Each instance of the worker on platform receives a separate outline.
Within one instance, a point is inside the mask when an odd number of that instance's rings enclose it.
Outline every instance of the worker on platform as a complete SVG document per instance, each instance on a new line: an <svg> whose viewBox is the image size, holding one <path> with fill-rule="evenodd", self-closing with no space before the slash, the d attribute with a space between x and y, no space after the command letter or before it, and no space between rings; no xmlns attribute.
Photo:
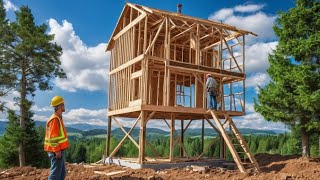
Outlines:
<svg viewBox="0 0 320 180"><path fill-rule="evenodd" d="M206 82L207 98L208 103L206 104L210 107L207 108L217 110L217 102L216 98L218 93L217 88L217 83L215 79L210 75L212 74L207 74L206 77L207 78Z"/></svg>
<svg viewBox="0 0 320 180"><path fill-rule="evenodd" d="M66 175L65 158L65 151L69 146L68 138L67 134L62 117L62 113L65 112L64 100L61 96L56 96L51 100L51 105L54 109L54 113L52 115L48 120L46 124L46 130L44 146L44 150L47 151L51 162L50 174L48 178L50 180L56 180L65 179Z"/></svg>

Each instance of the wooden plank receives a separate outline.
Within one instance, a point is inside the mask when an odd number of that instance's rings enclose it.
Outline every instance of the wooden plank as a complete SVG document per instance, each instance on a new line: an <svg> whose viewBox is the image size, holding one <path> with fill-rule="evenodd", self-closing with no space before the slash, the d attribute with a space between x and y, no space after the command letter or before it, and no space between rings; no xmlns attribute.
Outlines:
<svg viewBox="0 0 320 180"><path fill-rule="evenodd" d="M134 79L139 77L142 76L142 70L139 70L139 71L132 73L130 79Z"/></svg>
<svg viewBox="0 0 320 180"><path fill-rule="evenodd" d="M129 61L124 64L123 64L120 66L119 66L115 69L109 72L109 75L111 75L124 69L144 59L144 54L142 54Z"/></svg>
<svg viewBox="0 0 320 180"><path fill-rule="evenodd" d="M182 67L178 65L173 65L175 66L170 65L166 66L170 69L176 70L180 70L182 72L196 72L204 74L209 73L210 73L216 76L221 77L229 77L243 79L245 76L245 74L235 72L231 72L223 70L219 70L214 68L202 68L201 70L195 69L188 67ZM212 71L208 70L210 69L214 70Z"/></svg>
<svg viewBox="0 0 320 180"><path fill-rule="evenodd" d="M137 7L133 4L129 3L127 3L125 4L132 8L143 14L147 14L145 12Z"/></svg>
<svg viewBox="0 0 320 180"><path fill-rule="evenodd" d="M138 100L130 101L129 103L129 107L138 106L142 104L142 100L140 99L136 99Z"/></svg>
<svg viewBox="0 0 320 180"><path fill-rule="evenodd" d="M205 118L212 128L220 135L221 134L219 130L215 127L208 117L207 115L204 115Z"/></svg>
<svg viewBox="0 0 320 180"><path fill-rule="evenodd" d="M140 119L141 117L141 113L140 115L136 120L133 125L128 132L127 134L127 132L123 130L125 133L126 134L116 147L110 155L109 157L113 157L118 151L126 139L127 137L131 137L132 138L130 135L130 134L135 127L137 123ZM121 124L113 117L113 118L115 121L119 126L119 127L123 129ZM136 146L136 143L133 139L133 143L134 141Z"/></svg>
<svg viewBox="0 0 320 180"><path fill-rule="evenodd" d="M124 28L119 32L111 39L116 40L117 40L117 39L131 28L133 27L144 18L147 16L145 15L147 14L143 13L135 19Z"/></svg>
<svg viewBox="0 0 320 180"><path fill-rule="evenodd" d="M151 48L152 47L153 47L161 31L165 21L165 19L163 19L162 23L160 25L156 34L151 43L151 45L150 43L147 49L146 48L145 54L149 53L148 52Z"/></svg>
<svg viewBox="0 0 320 180"><path fill-rule="evenodd" d="M110 172L98 171L94 171L95 174L100 174L110 176L119 174L127 172L125 171L118 171Z"/></svg>
<svg viewBox="0 0 320 180"><path fill-rule="evenodd" d="M189 28L185 30L171 38L170 42L171 41L172 42L178 39L184 35L186 35L186 33L193 30L196 26L192 25L194 26L192 26Z"/></svg>
<svg viewBox="0 0 320 180"><path fill-rule="evenodd" d="M146 52L147 44L147 36L148 28L147 30L148 25L147 27L148 23L148 16L145 17L144 26L144 41L143 48L143 52Z"/></svg>
<svg viewBox="0 0 320 180"><path fill-rule="evenodd" d="M143 162L145 158L145 132L144 134L145 128L146 113L145 111L141 111L141 116L140 127L139 144L139 151L138 162L139 164L143 164Z"/></svg>
<svg viewBox="0 0 320 180"><path fill-rule="evenodd" d="M201 150L203 153L204 149L204 120L203 118L201 123L202 123L201 137L201 144L202 142Z"/></svg>
<svg viewBox="0 0 320 180"><path fill-rule="evenodd" d="M168 106L170 107L165 106L149 105L143 105L140 107L144 110L154 111L167 112L174 112L189 113L202 114L206 114L206 111L208 110L201 108L191 108L176 106Z"/></svg>
<svg viewBox="0 0 320 180"><path fill-rule="evenodd" d="M236 59L233 54L233 53L227 43L226 39L224 37L223 39L227 48L229 52L229 53L236 64L236 65L241 73L242 73L242 69L240 68ZM231 67L231 63L230 61L230 65Z"/></svg>
<svg viewBox="0 0 320 180"><path fill-rule="evenodd" d="M111 133L112 118L109 116L108 117L108 121L107 132L107 136L106 143L107 141L106 146L106 156L109 156L110 154L110 147Z"/></svg>
<svg viewBox="0 0 320 180"><path fill-rule="evenodd" d="M242 36L242 34L238 33L234 33L229 36L222 39L225 39L225 41L228 41L240 36ZM220 44L220 41L219 41L217 42L216 42L212 44L207 46L200 50L204 51L214 47L215 46ZM219 35L222 37L223 37L223 35Z"/></svg>
<svg viewBox="0 0 320 180"><path fill-rule="evenodd" d="M124 114L126 113L139 111L141 110L141 106L132 106L134 107L129 107L121 109L114 110L112 111L108 111L107 115L110 116L112 116L120 114Z"/></svg>
<svg viewBox="0 0 320 180"><path fill-rule="evenodd" d="M208 152L209 148L216 142L217 142L217 141L219 138L219 136L218 136L214 138L213 139L209 144L197 158L198 161L204 154Z"/></svg>
<svg viewBox="0 0 320 180"><path fill-rule="evenodd" d="M182 144L184 144L184 122L185 121L181 120L181 129L180 133L181 133L180 137L181 137ZM183 157L184 156L184 152L182 147L180 145L180 157Z"/></svg>
<svg viewBox="0 0 320 180"><path fill-rule="evenodd" d="M170 162L172 162L174 157L173 158L174 148L174 139L175 123L175 118L173 113L171 113L171 117L170 132L170 144L169 151L170 149L169 156Z"/></svg>

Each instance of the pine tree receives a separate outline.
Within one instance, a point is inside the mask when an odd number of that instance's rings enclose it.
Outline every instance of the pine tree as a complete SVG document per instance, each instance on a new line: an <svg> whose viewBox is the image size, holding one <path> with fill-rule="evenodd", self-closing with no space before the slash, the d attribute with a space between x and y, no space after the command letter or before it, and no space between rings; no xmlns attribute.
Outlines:
<svg viewBox="0 0 320 180"><path fill-rule="evenodd" d="M320 131L320 72L320 23L319 18L320 6L320 2L315 0L297 0L295 7L286 12L280 12L278 20L278 24L274 26L275 33L279 38L279 43L272 55L269 56L270 67L267 71L273 81L258 92L258 100L255 100L255 110L263 115L266 120L285 123L287 126L300 132L302 145L302 156L310 156L310 151L309 136Z"/></svg>
<svg viewBox="0 0 320 180"><path fill-rule="evenodd" d="M6 55L7 54L11 44L14 40L12 31L10 25L9 27L9 22L6 18L6 11L4 7L3 0L0 0L0 97L7 95L10 91L13 85L15 77L10 71L9 68L10 64L8 64L4 63ZM4 102L0 102L0 111L4 111Z"/></svg>
<svg viewBox="0 0 320 180"><path fill-rule="evenodd" d="M42 90L51 90L50 80L55 77L66 78L65 74L60 67L61 62L59 58L62 53L61 47L52 42L55 36L46 34L47 25L43 24L39 26L35 24L33 15L28 7L22 6L19 11L16 12L16 21L11 23L7 26L3 25L3 20L1 20L1 30L6 29L11 38L5 38L4 42L1 41L0 53L1 61L1 66L0 77L9 77L1 81L0 88L2 94L9 92L12 90L19 92L19 96L16 100L19 107L19 117L20 121L19 126L25 134L27 129L26 124L26 120L28 113L28 97L35 96L35 92L37 89ZM26 161L25 151L26 145L26 141L20 141L19 146L19 162L20 166L24 166ZM0 11L0 18L4 19L3 14L3 2Z"/></svg>
<svg viewBox="0 0 320 180"><path fill-rule="evenodd" d="M34 121L30 118L34 115L30 110L30 101L28 106L25 127L24 131L19 125L19 119L18 115L16 115L14 111L10 110L8 112L8 125L4 134L3 138L0 143L0 158L2 161L0 165L6 167L17 166L19 165L18 150L19 145L21 142L25 142L25 153L27 154L26 159L26 165L29 165L39 167L46 167L48 160L46 153L44 153L43 149L43 145L42 138L38 134L36 130Z"/></svg>

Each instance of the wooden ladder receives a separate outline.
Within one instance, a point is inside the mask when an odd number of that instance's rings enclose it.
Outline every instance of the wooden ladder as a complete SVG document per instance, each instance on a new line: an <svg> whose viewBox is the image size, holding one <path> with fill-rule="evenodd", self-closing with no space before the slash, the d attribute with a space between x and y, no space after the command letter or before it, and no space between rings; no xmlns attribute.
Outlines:
<svg viewBox="0 0 320 180"><path fill-rule="evenodd" d="M261 172L261 170L255 158L250 151L247 144L232 120L232 119L226 112L223 114L225 118L225 122L224 120L223 124L213 110L209 110L217 126L221 133L221 134L225 141L230 151L237 166L242 173L248 173L249 169L257 172ZM225 129L228 126L230 126L233 133L234 133L237 144L233 143L231 138L228 134ZM241 154L245 154L251 162L245 162L241 160L240 155ZM236 148L235 146L239 146L241 148ZM241 151L236 149L240 149L244 151Z"/></svg>

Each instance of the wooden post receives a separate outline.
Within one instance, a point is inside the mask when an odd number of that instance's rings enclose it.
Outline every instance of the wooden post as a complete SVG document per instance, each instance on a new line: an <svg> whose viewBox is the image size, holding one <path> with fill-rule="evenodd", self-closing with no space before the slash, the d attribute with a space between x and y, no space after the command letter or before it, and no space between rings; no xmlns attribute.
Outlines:
<svg viewBox="0 0 320 180"><path fill-rule="evenodd" d="M145 158L145 125L146 117L146 113L145 111L141 111L140 129L139 144L139 155L138 160L139 164L143 164L143 162Z"/></svg>
<svg viewBox="0 0 320 180"><path fill-rule="evenodd" d="M169 158L171 163L173 161L174 145L174 134L175 128L174 130L175 124L174 114L172 112L171 114L171 119L170 134L170 151Z"/></svg>
<svg viewBox="0 0 320 180"><path fill-rule="evenodd" d="M183 144L184 142L184 120L181 120L181 140ZM183 147L180 147L180 157L183 157L184 155ZM319 144L320 142L320 137L319 139Z"/></svg>
<svg viewBox="0 0 320 180"><path fill-rule="evenodd" d="M226 159L226 144L224 140L224 139L220 133L220 158L222 159Z"/></svg>
<svg viewBox="0 0 320 180"><path fill-rule="evenodd" d="M201 152L203 152L204 148L204 119L202 119L202 141Z"/></svg>
<svg viewBox="0 0 320 180"><path fill-rule="evenodd" d="M106 148L106 156L109 156L110 154L110 146L111 132L111 123L112 119L111 116L108 116L108 120L107 133Z"/></svg>
<svg viewBox="0 0 320 180"><path fill-rule="evenodd" d="M243 73L245 73L245 35L243 35L243 41L242 45L243 49L242 51L243 53L242 57L243 55L243 67L242 65L243 69ZM245 80L243 80L243 106L244 112L246 111L245 106L246 102L245 104L246 99L244 98L246 98L245 85Z"/></svg>

